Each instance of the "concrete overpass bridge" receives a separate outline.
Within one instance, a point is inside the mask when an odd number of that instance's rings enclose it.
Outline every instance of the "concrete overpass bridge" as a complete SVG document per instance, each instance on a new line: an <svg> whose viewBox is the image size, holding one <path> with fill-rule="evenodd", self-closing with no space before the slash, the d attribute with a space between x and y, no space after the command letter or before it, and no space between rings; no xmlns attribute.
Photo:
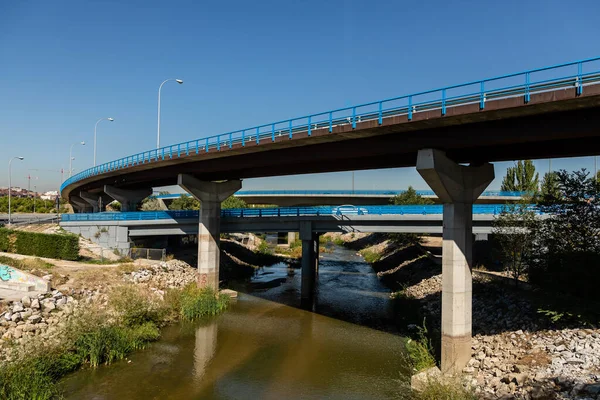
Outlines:
<svg viewBox="0 0 600 400"><path fill-rule="evenodd" d="M388 205L393 197L402 194L406 190L239 190L235 195L250 205L275 205L283 207L324 205L342 205L346 204L359 205ZM496 204L504 202L517 202L522 200L524 193L507 191L484 191L475 202L479 204ZM160 194L153 196L165 203L165 208L175 199L179 198L182 194ZM436 203L440 203L439 199L432 190L416 190L417 194L425 198L430 199Z"/></svg>
<svg viewBox="0 0 600 400"><path fill-rule="evenodd" d="M63 183L61 193L81 210L101 210L106 198L119 200L125 210L134 209L135 203L151 194L151 187L178 185L203 203L199 218L199 284L218 287L220 203L241 188L241 179L246 178L312 173L414 166L435 193L443 205L442 371L460 371L470 358L471 338L471 279L473 219L472 205L494 178L493 161L598 155L600 148L600 57L505 75L466 83L269 123L129 155L80 172ZM310 230L300 230L300 236L303 241L303 257L314 260L314 238Z"/></svg>
<svg viewBox="0 0 600 400"><path fill-rule="evenodd" d="M314 207L264 208L230 209L221 211L221 233L229 233L300 232L310 230L312 236L327 232L361 232L442 234L443 205L413 206ZM199 231L198 219L201 213L197 209L187 211L159 211L107 213L63 214L61 224L64 229L93 241L98 241L98 233L107 232L107 238L115 248L128 248L130 244L129 239L137 237L179 235L197 235ZM492 221L505 209L505 205L473 205L473 232L478 240L485 240L492 231Z"/></svg>

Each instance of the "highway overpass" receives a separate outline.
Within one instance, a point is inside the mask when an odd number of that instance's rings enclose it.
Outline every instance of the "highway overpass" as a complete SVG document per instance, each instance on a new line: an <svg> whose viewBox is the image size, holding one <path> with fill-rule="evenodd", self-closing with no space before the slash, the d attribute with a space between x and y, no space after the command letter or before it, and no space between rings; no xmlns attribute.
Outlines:
<svg viewBox="0 0 600 400"><path fill-rule="evenodd" d="M61 193L81 211L101 211L107 197L121 201L125 211L135 209L135 204L152 193L150 188L177 184L203 203L199 216L198 253L199 285L218 287L220 215L220 202L241 189L241 179L272 176L414 166L443 204L443 243L441 368L443 372L460 372L471 356L472 260L473 204L494 178L493 161L583 156L596 156L600 151L600 57L597 57L460 84L269 123L128 155L83 171L66 180L61 187ZM311 229L302 228L299 235L303 242L302 299L311 297L316 270L315 247L316 240ZM236 118L234 110L228 118Z"/></svg>

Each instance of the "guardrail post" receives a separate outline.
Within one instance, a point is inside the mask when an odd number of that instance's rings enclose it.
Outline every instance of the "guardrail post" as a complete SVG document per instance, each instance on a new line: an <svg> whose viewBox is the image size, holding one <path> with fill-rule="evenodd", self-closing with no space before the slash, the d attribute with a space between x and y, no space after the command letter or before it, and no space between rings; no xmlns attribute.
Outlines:
<svg viewBox="0 0 600 400"><path fill-rule="evenodd" d="M353 107L352 110L352 128L355 129L356 127L356 107Z"/></svg>
<svg viewBox="0 0 600 400"><path fill-rule="evenodd" d="M308 119L308 131L307 129L308 136L311 136L311 116L309 116Z"/></svg>
<svg viewBox="0 0 600 400"><path fill-rule="evenodd" d="M162 149L162 160L166 159L165 158L164 146Z"/></svg>
<svg viewBox="0 0 600 400"><path fill-rule="evenodd" d="M229 147L231 150L232 146L232 133L229 133Z"/></svg>
<svg viewBox="0 0 600 400"><path fill-rule="evenodd" d="M289 120L289 138L292 139L292 120Z"/></svg>
<svg viewBox="0 0 600 400"><path fill-rule="evenodd" d="M379 102L378 107L378 124L381 125L382 125L382 102Z"/></svg>
<svg viewBox="0 0 600 400"><path fill-rule="evenodd" d="M408 101L408 119L409 121L412 120L413 113L412 100L412 96L409 96Z"/></svg>
<svg viewBox="0 0 600 400"><path fill-rule="evenodd" d="M206 138L205 147L205 152L209 152L209 140L210 139Z"/></svg>
<svg viewBox="0 0 600 400"><path fill-rule="evenodd" d="M195 151L196 149L196 154L200 153L199 152L199 140L196 140L196 147Z"/></svg>
<svg viewBox="0 0 600 400"><path fill-rule="evenodd" d="M242 130L242 147L245 147L245 130Z"/></svg>
<svg viewBox="0 0 600 400"><path fill-rule="evenodd" d="M446 89L442 89L442 116L445 116L446 114Z"/></svg>
<svg viewBox="0 0 600 400"><path fill-rule="evenodd" d="M583 88L582 73L582 64L580 61L577 65L578 66L578 70L577 81L578 83L577 88L577 92L576 90L577 95L581 95L582 93Z"/></svg>
<svg viewBox="0 0 600 400"><path fill-rule="evenodd" d="M271 133L273 143L275 140L275 124L272 124L272 131Z"/></svg>
<svg viewBox="0 0 600 400"><path fill-rule="evenodd" d="M524 98L525 103L528 103L530 100L530 74L528 71L526 74L526 85L525 100Z"/></svg>
<svg viewBox="0 0 600 400"><path fill-rule="evenodd" d="M485 102L484 85L484 81L481 81L480 84L480 110L483 110L485 106Z"/></svg>
<svg viewBox="0 0 600 400"><path fill-rule="evenodd" d="M332 133L332 112L329 112L329 132Z"/></svg>
<svg viewBox="0 0 600 400"><path fill-rule="evenodd" d="M220 139L220 135L218 135L217 138L217 151L220 151L220 143L221 145Z"/></svg>
<svg viewBox="0 0 600 400"><path fill-rule="evenodd" d="M186 142L186 156L189 156L189 142Z"/></svg>
<svg viewBox="0 0 600 400"><path fill-rule="evenodd" d="M257 127L256 130L256 143L259 144L260 142L260 134L259 127Z"/></svg>

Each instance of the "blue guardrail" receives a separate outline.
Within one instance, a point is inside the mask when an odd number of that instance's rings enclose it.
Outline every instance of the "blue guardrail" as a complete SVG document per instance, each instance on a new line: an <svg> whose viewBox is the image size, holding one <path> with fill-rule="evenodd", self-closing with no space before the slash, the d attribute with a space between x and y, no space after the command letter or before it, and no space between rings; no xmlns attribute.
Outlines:
<svg viewBox="0 0 600 400"><path fill-rule="evenodd" d="M227 209L221 211L222 218L280 217L317 217L351 215L431 215L443 213L443 205L407 205L397 206L392 205L388 206L350 206L294 207ZM134 221L199 218L199 210L187 210L185 211L153 211L131 212L114 212L67 214L62 215L62 222L85 221ZM473 214L487 214L498 215L505 209L507 205L492 205L478 204L473 206ZM534 205L529 206L534 209Z"/></svg>
<svg viewBox="0 0 600 400"><path fill-rule="evenodd" d="M486 108L486 102L509 98L521 97L525 104L529 102L531 94L572 87L578 95L582 94L585 86L600 83L600 72L594 62L600 60L600 57L588 59L535 69L411 94L337 109L257 126L171 145L134 154L87 169L67 179L61 186L61 191L70 184L90 177L143 164L230 148L235 144L245 145L251 141L258 145L276 141L276 137L292 137L300 133L310 136L313 131L319 129L327 129L331 134L335 126L350 125L354 129L358 123L366 121L376 121L380 126L385 118L407 115L409 122L415 113L424 111L439 110L441 116L445 115L448 108L470 104L478 104L481 111Z"/></svg>

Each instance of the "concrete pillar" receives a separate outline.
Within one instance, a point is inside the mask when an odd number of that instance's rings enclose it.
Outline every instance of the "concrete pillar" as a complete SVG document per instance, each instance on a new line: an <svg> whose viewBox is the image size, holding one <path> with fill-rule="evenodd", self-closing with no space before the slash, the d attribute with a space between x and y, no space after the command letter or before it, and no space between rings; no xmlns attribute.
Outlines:
<svg viewBox="0 0 600 400"><path fill-rule="evenodd" d="M443 152L431 149L419 150L417 161L417 170L423 178L433 190L443 204L442 288L442 317L441 368L443 373L458 373L465 367L471 356L472 314L472 279L471 275L473 234L472 229L472 206L474 202L494 178L494 168L489 162L479 166L462 166L447 158Z"/></svg>
<svg viewBox="0 0 600 400"><path fill-rule="evenodd" d="M295 242L296 238L296 233L294 232L288 232L288 246L290 246Z"/></svg>
<svg viewBox="0 0 600 400"><path fill-rule="evenodd" d="M475 236L475 241L488 241L489 239L489 234L487 233L476 233Z"/></svg>
<svg viewBox="0 0 600 400"><path fill-rule="evenodd" d="M314 301L315 282L316 278L315 242L312 230L312 224L308 221L300 223L300 239L302 242L302 250L301 265L302 269L301 278L301 306L306 309L311 309Z"/></svg>
<svg viewBox="0 0 600 400"><path fill-rule="evenodd" d="M313 232L314 253L315 261L314 265L315 273L315 281L319 280L318 279L319 264L320 248L320 244L319 239L321 235L321 233L319 233L315 232L314 234Z"/></svg>
<svg viewBox="0 0 600 400"><path fill-rule="evenodd" d="M130 211L136 211L139 203L144 199L152 194L152 188L133 190L123 189L114 187L109 185L104 185L104 192L115 200L121 203L121 211L125 212Z"/></svg>
<svg viewBox="0 0 600 400"><path fill-rule="evenodd" d="M81 198L77 196L73 195L71 195L69 201L71 205L72 205L75 212L80 213L86 213L93 212L93 209L91 205Z"/></svg>
<svg viewBox="0 0 600 400"><path fill-rule="evenodd" d="M199 275L198 286L210 286L218 290L219 284L220 240L220 226L221 202L233 194L241 188L241 180L233 180L219 183L202 181L190 175L184 174L178 174L178 185L188 192L191 195L201 202L199 225L198 244L198 271Z"/></svg>
<svg viewBox="0 0 600 400"><path fill-rule="evenodd" d="M104 211L107 204L113 200L109 196L103 193L98 194L96 193L91 193L82 191L79 196L86 202L91 205L94 213Z"/></svg>

